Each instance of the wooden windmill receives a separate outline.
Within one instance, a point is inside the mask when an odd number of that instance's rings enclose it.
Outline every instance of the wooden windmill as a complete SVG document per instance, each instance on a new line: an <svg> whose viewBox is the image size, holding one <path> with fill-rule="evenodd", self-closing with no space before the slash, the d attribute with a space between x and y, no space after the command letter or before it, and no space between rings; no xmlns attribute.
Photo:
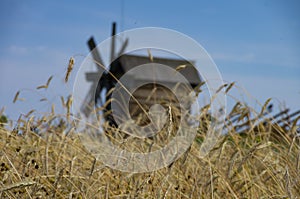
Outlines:
<svg viewBox="0 0 300 199"><path fill-rule="evenodd" d="M161 58L154 58L151 62L148 56L135 55L129 54L123 54L128 43L128 39L126 39L120 49L119 53L115 54L115 37L113 37L116 33L116 23L113 23L112 28L111 50L110 57L111 63L109 68L109 72L104 71L101 67L97 67L99 71L86 73L86 80L93 83L86 99L87 103L82 106L83 112L88 116L91 112L91 107L100 103L102 107L106 102L106 106L104 112L105 119L114 125L114 120L110 114L111 104L107 103L111 97L111 94L107 94L111 89L115 87L117 80L121 78L126 73L135 67L152 62L165 65L175 69L179 66L185 66L183 70L178 71L188 80L191 87L194 88L201 83L201 80L196 69L193 66L193 62L181 59ZM166 84L170 84L174 86L178 83L176 79L170 78L169 74L165 74L160 71L159 73L159 77L155 83L151 84L146 84L134 92L135 100L130 101L129 108L130 113L133 118L138 116L142 111L142 109L147 111L152 104L163 101L170 101L177 102L171 91L160 86L160 83ZM103 64L100 54L96 49L96 45L92 36L88 41L88 46L92 53L93 59L98 63ZM147 76L153 68L148 67L141 73L137 73L132 79L132 81L148 81ZM101 95L105 89L105 102L102 102ZM149 94L152 93L155 88L157 92L149 98ZM103 72L103 74L98 82L99 74ZM142 103L143 108L139 107ZM183 95L187 95L187 93L182 93ZM95 87L97 91L93 91ZM110 74L113 74L113 78ZM138 105L137 101L140 102Z"/></svg>

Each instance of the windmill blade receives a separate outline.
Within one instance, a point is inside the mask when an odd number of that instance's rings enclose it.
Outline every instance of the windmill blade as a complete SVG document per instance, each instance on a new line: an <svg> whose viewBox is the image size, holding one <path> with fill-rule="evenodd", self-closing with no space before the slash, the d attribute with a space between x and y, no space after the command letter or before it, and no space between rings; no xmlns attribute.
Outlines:
<svg viewBox="0 0 300 199"><path fill-rule="evenodd" d="M114 62L113 61L115 58L115 42L116 26L116 22L113 22L112 27L112 31L111 38L112 36L111 43L111 49L110 62Z"/></svg>
<svg viewBox="0 0 300 199"><path fill-rule="evenodd" d="M88 42L88 46L92 54L93 59L97 62L95 63L99 63L104 66L104 63L102 59L101 58L100 54L97 49L96 46L96 44L93 37L92 37L88 40L87 44ZM103 72L104 68L103 70L102 67L97 67L100 72Z"/></svg>
<svg viewBox="0 0 300 199"><path fill-rule="evenodd" d="M84 103L85 102L83 105L82 103L81 110L87 118L89 116L93 109L94 105L94 98L92 97L93 95L91 94L92 90L92 89L89 90L89 94L85 97Z"/></svg>
<svg viewBox="0 0 300 199"><path fill-rule="evenodd" d="M86 73L86 80L93 83L84 101L86 103L82 104L81 109L85 115L86 116L88 117L94 108L96 102L97 104L97 100L100 96L101 92L103 88L107 88L107 72L106 72L104 67L98 67L97 66L98 71L96 72L92 72ZM92 56L96 63L100 64L104 66L104 63L96 47L96 44L93 37L91 37L88 41L88 45L91 52L92 52ZM114 22L112 26L112 31L111 52L110 57L111 63L115 58L115 41L116 27L116 23ZM100 79L99 80L100 74L102 74ZM124 48L125 49L126 45ZM101 98L100 101L101 103Z"/></svg>
<svg viewBox="0 0 300 199"><path fill-rule="evenodd" d="M127 38L123 44L118 54L118 57L122 55L123 54L125 50L128 45L129 39Z"/></svg>
<svg viewBox="0 0 300 199"><path fill-rule="evenodd" d="M103 81L103 78L100 79L100 85L99 84L99 72L90 72L85 74L86 76L86 80L90 82L92 82L92 86L90 88L86 97L85 96L84 104L82 104L81 109L87 118L88 117L93 109L94 106L97 101L97 96L100 95L101 92L103 88L103 82L101 82L101 80ZM102 76L106 76L106 75L105 71L102 75Z"/></svg>
<svg viewBox="0 0 300 199"><path fill-rule="evenodd" d="M92 85L84 101L85 102L81 107L82 112L84 113L86 117L88 117L93 109L93 108L95 104L95 90L99 88L98 85L99 78L100 74L105 75L106 73L104 68L100 66L97 67L98 72L91 72L84 74L86 75L86 79L88 82L92 82ZM99 52L96 47L96 44L93 37L91 37L88 41L87 43L90 50L92 54L92 56L98 66L100 64L103 66L104 66L104 64L103 60L102 60ZM100 87L101 90L97 92L101 92L102 88Z"/></svg>

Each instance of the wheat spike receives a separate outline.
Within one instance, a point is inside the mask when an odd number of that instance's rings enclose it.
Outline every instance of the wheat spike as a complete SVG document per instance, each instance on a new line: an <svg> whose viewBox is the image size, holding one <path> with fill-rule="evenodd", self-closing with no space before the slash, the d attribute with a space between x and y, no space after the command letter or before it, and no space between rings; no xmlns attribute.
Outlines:
<svg viewBox="0 0 300 199"><path fill-rule="evenodd" d="M30 116L28 115L30 115L36 110L34 109L30 110L25 116L26 118Z"/></svg>
<svg viewBox="0 0 300 199"><path fill-rule="evenodd" d="M194 92L195 90L196 94L200 94L198 93L202 92L201 86L202 87L205 83L205 81L204 81L200 83L194 88Z"/></svg>
<svg viewBox="0 0 300 199"><path fill-rule="evenodd" d="M176 67L176 71L179 71L184 69L188 66L184 64L182 65L180 65Z"/></svg>
<svg viewBox="0 0 300 199"><path fill-rule="evenodd" d="M18 97L20 93L20 91L16 91L18 92L15 94L14 100L13 98L13 103L15 103L18 99Z"/></svg>
<svg viewBox="0 0 300 199"><path fill-rule="evenodd" d="M232 82L227 88L225 92L226 93L228 93L230 89L234 86L235 82Z"/></svg>
<svg viewBox="0 0 300 199"><path fill-rule="evenodd" d="M46 86L48 87L53 77L54 76L50 76L47 81Z"/></svg>
<svg viewBox="0 0 300 199"><path fill-rule="evenodd" d="M69 61L69 62L66 75L65 76L65 83L68 82L69 77L72 70L74 66L75 62L74 58L72 56Z"/></svg>
<svg viewBox="0 0 300 199"><path fill-rule="evenodd" d="M52 104L51 109L51 114L54 115L55 113L55 106L56 105Z"/></svg>
<svg viewBox="0 0 300 199"><path fill-rule="evenodd" d="M264 115L263 114L265 111L267 106L272 99L273 98L268 98L270 99L267 99L263 106L261 110L260 115Z"/></svg>
<svg viewBox="0 0 300 199"><path fill-rule="evenodd" d="M229 84L225 84L221 85L217 90L216 93L218 93Z"/></svg>
<svg viewBox="0 0 300 199"><path fill-rule="evenodd" d="M38 86L37 89L42 89L43 88L47 89L53 77L54 76L50 76L47 81L45 85Z"/></svg>
<svg viewBox="0 0 300 199"><path fill-rule="evenodd" d="M72 105L73 100L71 94L68 98L67 103L66 101L67 113L67 120L69 120L70 114L70 112Z"/></svg>
<svg viewBox="0 0 300 199"><path fill-rule="evenodd" d="M153 56L149 48L148 50L147 50L150 61L153 62Z"/></svg>
<svg viewBox="0 0 300 199"><path fill-rule="evenodd" d="M64 97L62 96L60 97L61 101L62 107L66 107L65 100L64 102Z"/></svg>
<svg viewBox="0 0 300 199"><path fill-rule="evenodd" d="M17 100L21 101L25 101L25 99L24 98L20 98L18 97L20 93L20 91L18 91L15 96L13 100L13 103L16 103Z"/></svg>

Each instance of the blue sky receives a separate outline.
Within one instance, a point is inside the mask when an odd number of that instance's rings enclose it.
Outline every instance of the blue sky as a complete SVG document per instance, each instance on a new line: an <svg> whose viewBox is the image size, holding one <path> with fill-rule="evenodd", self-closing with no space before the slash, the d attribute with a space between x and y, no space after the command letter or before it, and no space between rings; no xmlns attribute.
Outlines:
<svg viewBox="0 0 300 199"><path fill-rule="evenodd" d="M276 105L290 107L295 110L300 108L300 1L268 0L238 1L186 1L182 2L153 0L149 1L126 0L96 1L18 1L1 0L0 6L0 108L5 106L7 115L14 119L21 113L25 113L34 108L39 112L47 112L52 102L56 102L60 95L70 94L72 90L72 84L63 85L63 79L69 58L77 54L85 55L89 52L85 42L93 34L99 43L110 35L112 21L117 21L117 31L150 26L174 29L191 37L201 44L209 53L217 65L225 81L231 82L235 81L247 91L233 91L233 95L239 99L250 100L256 99L263 103L268 97L273 97ZM53 82L47 92L34 89L39 85L44 84L50 75L54 75ZM27 99L23 102L11 103L17 90L21 90L20 96ZM79 67L82 56L77 56L75 67ZM38 101L44 97L50 98L48 103Z"/></svg>

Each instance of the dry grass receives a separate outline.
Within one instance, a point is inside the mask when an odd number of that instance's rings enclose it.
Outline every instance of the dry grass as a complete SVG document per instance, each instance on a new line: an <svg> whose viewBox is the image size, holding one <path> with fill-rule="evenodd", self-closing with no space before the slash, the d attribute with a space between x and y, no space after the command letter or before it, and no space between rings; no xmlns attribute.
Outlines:
<svg viewBox="0 0 300 199"><path fill-rule="evenodd" d="M66 116L55 115L53 108L52 112L39 118L32 116L33 111L19 118L14 126L13 130L9 130L4 126L0 124L0 198L300 198L300 139L297 133L297 123L299 118L286 129L269 119L256 123L261 118L266 108L268 101L262 107L262 112L254 115L249 107L243 106L238 102L228 116L226 127L228 134L221 137L215 146L205 158L199 158L198 153L199 147L203 141L210 119L207 114L203 114L194 142L188 151L170 166L153 172L137 174L127 173L111 169L96 160L84 147L74 129L74 125L69 121L72 98L70 95L66 103L63 97L62 102L66 110ZM108 134L118 143L124 136L114 129L110 129ZM163 137L167 137L171 127L167 126L158 137L156 141L164 143ZM47 88L52 78L51 76L43 87ZM176 119L169 117L169 123L176 123ZM232 88L233 83L227 86L226 93ZM18 101L19 91L14 98L14 102ZM242 133L239 129L244 126L248 127ZM67 71L66 82L72 69ZM137 146L138 152L143 146ZM258 116L251 119L250 115ZM234 122L228 118L235 118ZM71 67L74 62L70 60Z"/></svg>
<svg viewBox="0 0 300 199"><path fill-rule="evenodd" d="M82 145L78 137L74 132L73 127L68 124L64 118L50 114L39 119L27 118L20 119L14 130L10 131L2 127L0 131L0 198L296 198L300 196L300 157L299 137L296 137L296 132L286 132L278 126L274 125L270 121L264 126L252 128L241 134L236 134L233 126L228 125L229 134L222 137L210 154L201 160L197 155L198 146L204 137L205 126L200 126L195 140L189 151L168 167L151 173L133 174L120 172L109 168L94 160L93 156L88 153ZM38 128L39 133L35 132Z"/></svg>

